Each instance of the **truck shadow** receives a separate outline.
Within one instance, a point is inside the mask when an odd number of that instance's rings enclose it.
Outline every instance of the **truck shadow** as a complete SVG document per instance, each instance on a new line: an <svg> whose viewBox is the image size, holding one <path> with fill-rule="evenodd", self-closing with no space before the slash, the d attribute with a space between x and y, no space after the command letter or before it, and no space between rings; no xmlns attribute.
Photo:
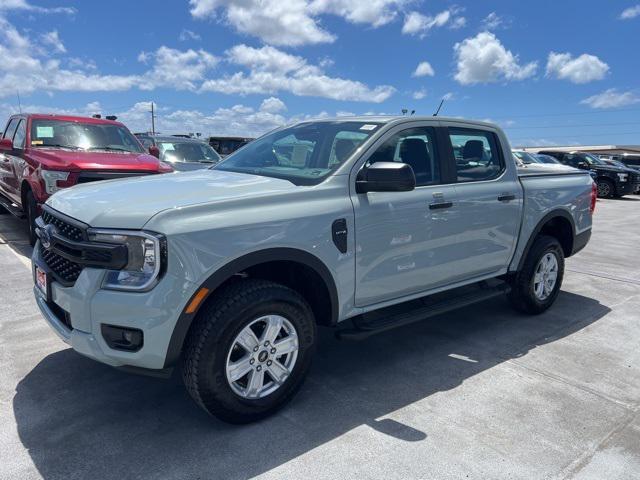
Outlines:
<svg viewBox="0 0 640 480"><path fill-rule="evenodd" d="M69 478L249 478L277 467L358 427L366 426L406 442L420 442L430 434L383 416L437 393L452 389L471 377L506 361L523 356L536 347L571 335L606 315L611 310L593 299L563 291L552 309L541 316L533 317L514 314L503 299L498 299L376 336L362 342L337 341L330 330L322 330L317 355L310 377L298 396L278 414L260 423L244 426L227 425L209 417L198 409L185 392L177 374L169 381L126 374L84 358L69 349L52 354L44 359L19 383L13 404L19 436L44 479Z"/></svg>

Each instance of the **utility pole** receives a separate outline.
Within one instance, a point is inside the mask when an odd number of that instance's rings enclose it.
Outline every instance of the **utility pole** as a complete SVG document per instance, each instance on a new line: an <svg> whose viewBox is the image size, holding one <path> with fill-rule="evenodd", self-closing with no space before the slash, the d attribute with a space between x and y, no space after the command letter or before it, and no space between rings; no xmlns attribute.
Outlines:
<svg viewBox="0 0 640 480"><path fill-rule="evenodd" d="M152 134L155 135L155 120L154 107L154 103L152 100L151 105L151 111L150 109L151 116Z"/></svg>

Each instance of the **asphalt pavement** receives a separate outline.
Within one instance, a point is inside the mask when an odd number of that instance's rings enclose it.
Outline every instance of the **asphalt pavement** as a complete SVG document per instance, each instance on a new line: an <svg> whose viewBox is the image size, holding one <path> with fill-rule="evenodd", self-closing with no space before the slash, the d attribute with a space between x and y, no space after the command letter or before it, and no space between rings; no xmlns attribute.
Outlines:
<svg viewBox="0 0 640 480"><path fill-rule="evenodd" d="M592 240L583 252L568 260L563 289L555 305L542 316L530 317L516 313L501 298L356 342L335 340L330 329L321 329L319 349L308 381L293 402L274 417L250 426L233 426L217 421L198 409L185 392L177 375L167 381L120 372L77 355L56 337L41 317L32 297L28 244L23 222L8 215L0 215L0 479L106 479L153 478L188 479L352 479L640 479L640 196L620 200L598 201Z"/></svg>

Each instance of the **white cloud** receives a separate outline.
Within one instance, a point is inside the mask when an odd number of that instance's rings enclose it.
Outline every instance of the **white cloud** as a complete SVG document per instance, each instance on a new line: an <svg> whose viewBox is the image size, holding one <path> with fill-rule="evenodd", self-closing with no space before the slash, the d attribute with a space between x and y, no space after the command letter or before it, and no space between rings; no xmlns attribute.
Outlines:
<svg viewBox="0 0 640 480"><path fill-rule="evenodd" d="M399 9L411 0L290 0L286 1L278 0L190 0L191 13L194 18L203 19L209 18L221 19L232 26L239 32L257 37L269 44L280 46L297 46L301 45L334 42L336 37L321 26L320 16L329 14L339 16L352 23L369 25L376 27L389 23L396 17Z"/></svg>
<svg viewBox="0 0 640 480"><path fill-rule="evenodd" d="M620 19L625 20L634 18L640 16L640 4L636 5L628 8L623 11L620 16Z"/></svg>
<svg viewBox="0 0 640 480"><path fill-rule="evenodd" d="M71 7L44 7L32 5L26 0L0 0L0 12L12 10L22 10L37 13L53 13L74 14L77 12L75 8Z"/></svg>
<svg viewBox="0 0 640 480"><path fill-rule="evenodd" d="M434 76L435 74L434 70L431 65L428 61L424 61L419 63L412 75L414 77Z"/></svg>
<svg viewBox="0 0 640 480"><path fill-rule="evenodd" d="M416 100L420 100L425 98L427 96L427 92L426 89L421 89L417 91L414 91L412 94L412 98Z"/></svg>
<svg viewBox="0 0 640 480"><path fill-rule="evenodd" d="M261 102L260 110L266 112L271 113L275 113L287 110L287 108L283 101L278 98L274 97L269 97Z"/></svg>
<svg viewBox="0 0 640 480"><path fill-rule="evenodd" d="M198 34L190 30L186 29L182 29L182 30L179 36L179 40L182 41L194 40L197 41L201 40L201 36Z"/></svg>
<svg viewBox="0 0 640 480"><path fill-rule="evenodd" d="M611 88L599 94L594 95L583 100L579 103L587 105L595 109L600 109L617 108L639 103L640 103L640 97L631 91L621 92L614 88Z"/></svg>
<svg viewBox="0 0 640 480"><path fill-rule="evenodd" d="M227 51L228 62L246 68L248 72L241 71L219 78L206 80L201 87L201 91L213 91L222 93L243 95L252 94L275 94L281 91L287 91L300 96L315 96L339 100L382 102L391 96L396 91L392 86L384 85L371 88L358 81L329 76L324 73L321 67L309 64L304 58L289 54L270 46L255 48L244 45L238 45Z"/></svg>
<svg viewBox="0 0 640 480"><path fill-rule="evenodd" d="M561 53L551 52L549 55L545 74L549 77L555 77L561 79L565 79L577 84L582 84L597 80L603 79L609 70L609 66L596 56L587 54L583 54L575 58L569 53Z"/></svg>
<svg viewBox="0 0 640 480"><path fill-rule="evenodd" d="M466 85L503 81L522 80L535 74L537 67L537 62L531 62L520 66L518 56L507 50L493 33L487 32L481 32L477 36L466 39L454 45L454 50L457 66L457 71L453 77L461 84Z"/></svg>
<svg viewBox="0 0 640 480"><path fill-rule="evenodd" d="M495 30L501 28L506 28L509 26L510 22L503 17L499 15L495 12L491 12L483 19L482 24L483 28L487 30Z"/></svg>
<svg viewBox="0 0 640 480"><path fill-rule="evenodd" d="M450 101L455 99L455 94L452 92L448 92L443 95L442 99L446 101Z"/></svg>
<svg viewBox="0 0 640 480"><path fill-rule="evenodd" d="M411 11L406 15L402 29L402 34L417 35L422 38L428 34L431 29L436 28L443 27L447 25L451 28L462 28L466 23L466 19L458 14L463 10L455 6L451 8L443 11L434 16L425 15L416 11Z"/></svg>
<svg viewBox="0 0 640 480"><path fill-rule="evenodd" d="M152 57L154 61L154 67L144 75L139 87L146 90L161 87L172 87L177 89L196 90L204 79L206 72L215 67L220 59L201 49L196 51L191 49L184 51L173 49L162 45L154 54L145 53L143 56L139 56L139 60L146 64Z"/></svg>
<svg viewBox="0 0 640 480"><path fill-rule="evenodd" d="M41 36L43 44L47 45L53 48L55 52L60 53L66 53L66 49L59 37L58 31L56 30L46 33Z"/></svg>

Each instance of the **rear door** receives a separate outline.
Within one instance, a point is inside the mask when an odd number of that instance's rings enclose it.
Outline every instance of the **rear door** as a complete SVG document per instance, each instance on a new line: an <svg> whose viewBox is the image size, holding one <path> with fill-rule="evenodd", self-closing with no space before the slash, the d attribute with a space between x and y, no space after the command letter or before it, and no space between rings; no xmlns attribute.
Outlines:
<svg viewBox="0 0 640 480"><path fill-rule="evenodd" d="M444 185L445 172L442 167L442 151L436 128L427 124L415 123L396 127L379 140L356 166L351 179L355 221L356 257L356 289L355 302L357 306L365 306L425 291L448 283L451 273L448 261L455 243L456 233L453 227L455 214L455 191L453 185ZM355 179L358 173L368 165L381 161L402 162L411 165L416 176L417 186L412 192L381 192L355 193Z"/></svg>
<svg viewBox="0 0 640 480"><path fill-rule="evenodd" d="M455 172L456 215L450 219L452 229L456 231L454 255L450 264L452 282L465 281L484 276L501 274L507 269L514 251L520 224L523 201L522 187L518 179L516 169L508 148L503 148L497 131L489 128L471 128L466 125L452 123L444 127L449 159Z"/></svg>

